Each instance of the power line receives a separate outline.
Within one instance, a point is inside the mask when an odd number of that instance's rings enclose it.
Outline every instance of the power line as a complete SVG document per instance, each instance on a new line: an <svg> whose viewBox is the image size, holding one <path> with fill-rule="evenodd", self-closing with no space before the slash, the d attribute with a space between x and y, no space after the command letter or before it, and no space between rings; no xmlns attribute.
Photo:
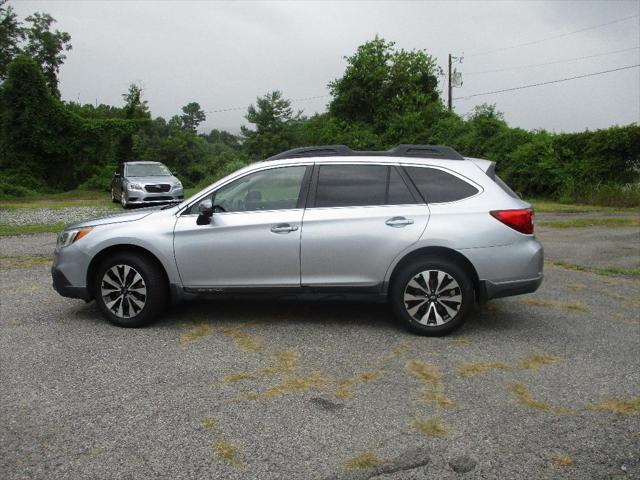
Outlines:
<svg viewBox="0 0 640 480"><path fill-rule="evenodd" d="M560 34L553 36L527 42L481 52L473 53L470 55L465 55L465 57L474 57L508 50L537 44L548 41L557 39L595 29L600 28L635 18L638 18L640 15L636 14L631 16L617 19L609 22L587 27L577 30Z"/></svg>
<svg viewBox="0 0 640 480"><path fill-rule="evenodd" d="M640 63L635 65L632 65L609 70L591 73L583 75L571 77L555 80L533 84L488 92L484 92L455 98L453 100L468 99L475 97L488 95L518 90L540 86L549 84L553 84L562 82L604 74L640 67Z"/></svg>
<svg viewBox="0 0 640 480"><path fill-rule="evenodd" d="M534 67L558 64L574 61L599 57L640 49L640 46L606 52L592 55L577 57L542 63L524 65L500 69L469 72L465 72L464 75L484 74L497 73L514 70L520 70Z"/></svg>
<svg viewBox="0 0 640 480"><path fill-rule="evenodd" d="M331 95L325 94L326 95L321 95L294 99L288 100L292 103L303 102L312 100L316 99L325 98L329 97ZM207 111L204 113L219 113L232 111L245 110L249 107L247 105L242 107L233 107L221 109Z"/></svg>

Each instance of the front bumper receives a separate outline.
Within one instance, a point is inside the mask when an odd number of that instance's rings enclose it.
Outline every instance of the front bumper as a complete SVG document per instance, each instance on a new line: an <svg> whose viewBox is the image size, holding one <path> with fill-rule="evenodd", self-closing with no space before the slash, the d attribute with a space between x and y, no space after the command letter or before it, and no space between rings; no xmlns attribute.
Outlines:
<svg viewBox="0 0 640 480"><path fill-rule="evenodd" d="M71 284L62 271L54 266L51 270L54 290L62 296L69 298L76 298L88 301L91 299L86 287L82 287L72 286Z"/></svg>
<svg viewBox="0 0 640 480"><path fill-rule="evenodd" d="M145 190L127 190L123 192L127 204L132 205L140 205L144 204L146 205L161 204L173 201L180 201L184 200L184 193L183 188L173 188L166 192L148 192Z"/></svg>

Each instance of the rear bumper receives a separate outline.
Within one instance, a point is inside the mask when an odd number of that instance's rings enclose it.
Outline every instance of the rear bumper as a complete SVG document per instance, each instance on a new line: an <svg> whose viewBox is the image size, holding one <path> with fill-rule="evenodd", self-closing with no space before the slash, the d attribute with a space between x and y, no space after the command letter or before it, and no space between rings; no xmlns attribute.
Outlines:
<svg viewBox="0 0 640 480"><path fill-rule="evenodd" d="M54 290L62 296L69 298L76 298L88 301L91 299L86 287L82 287L72 286L62 271L53 266L51 270Z"/></svg>
<svg viewBox="0 0 640 480"><path fill-rule="evenodd" d="M495 283L488 280L484 280L480 281L480 292L479 299L481 303L488 300L498 298L525 294L535 292L539 287L543 280L543 276L541 273L538 277L530 279Z"/></svg>

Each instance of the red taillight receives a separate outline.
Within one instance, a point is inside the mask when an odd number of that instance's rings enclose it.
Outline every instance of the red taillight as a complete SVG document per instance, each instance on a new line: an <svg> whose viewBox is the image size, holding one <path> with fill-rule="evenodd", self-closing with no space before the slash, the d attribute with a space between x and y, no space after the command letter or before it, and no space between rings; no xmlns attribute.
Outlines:
<svg viewBox="0 0 640 480"><path fill-rule="evenodd" d="M498 210L490 211L491 215L506 225L523 234L533 234L533 220L534 212L530 209L519 209L515 210Z"/></svg>

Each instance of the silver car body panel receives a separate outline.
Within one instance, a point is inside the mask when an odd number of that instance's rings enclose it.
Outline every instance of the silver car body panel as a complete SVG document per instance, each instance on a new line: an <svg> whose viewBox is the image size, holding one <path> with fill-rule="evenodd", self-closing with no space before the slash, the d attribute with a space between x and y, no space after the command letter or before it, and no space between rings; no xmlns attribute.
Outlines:
<svg viewBox="0 0 640 480"><path fill-rule="evenodd" d="M379 287L381 292L385 291L395 267L409 253L434 247L450 249L464 256L473 266L480 281L488 283L489 296L501 296L495 290L524 282L540 282L542 278L543 250L535 236L522 234L508 227L490 215L489 211L528 208L529 204L509 195L484 173L491 162L479 159L467 160L417 159L357 156L273 160L252 164L220 180L176 206L160 210L143 210L81 222L73 227L94 226L93 231L77 243L56 250L54 268L62 272L72 287L86 288L89 264L94 257L106 248L131 245L147 250L157 258L165 269L169 282L180 289L199 291L215 291L230 287ZM459 201L443 203L354 207L316 208L214 214L210 225L196 225L197 216L188 212L189 207L210 196L215 190L245 175L259 170L294 165L311 165L329 163L401 165L443 169L475 186L479 193ZM272 233L271 228L284 223L299 227L285 234ZM385 222L398 217L413 221L400 227L389 226Z"/></svg>

